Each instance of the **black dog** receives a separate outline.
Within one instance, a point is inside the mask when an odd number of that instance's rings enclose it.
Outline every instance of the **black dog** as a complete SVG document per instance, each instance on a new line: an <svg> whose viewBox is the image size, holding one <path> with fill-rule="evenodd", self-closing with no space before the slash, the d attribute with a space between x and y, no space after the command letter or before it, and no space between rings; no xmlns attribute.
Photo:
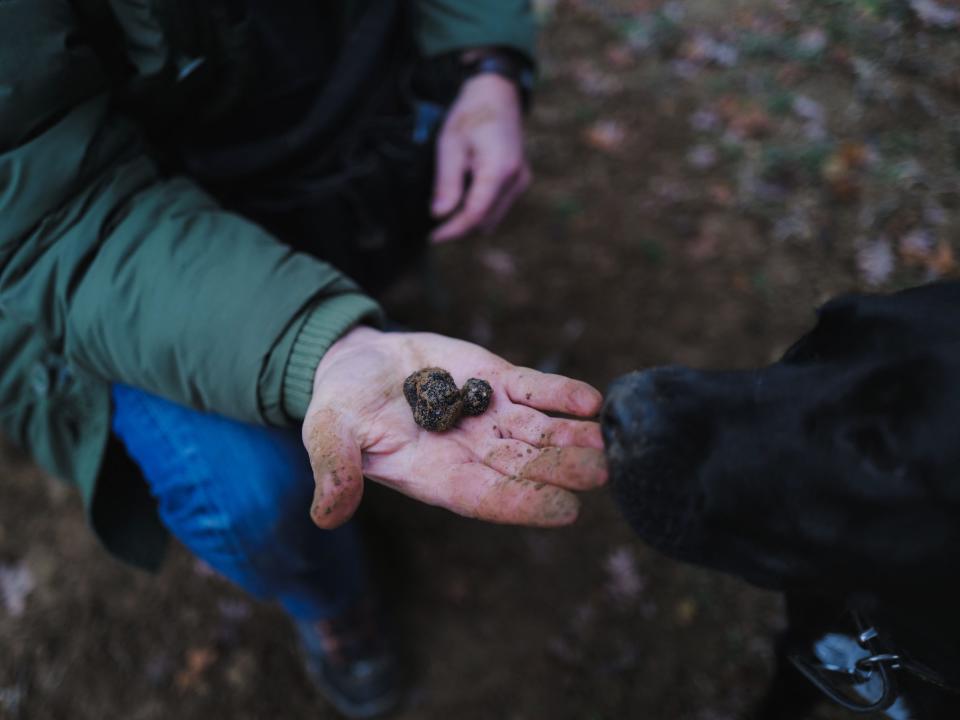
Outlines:
<svg viewBox="0 0 960 720"><path fill-rule="evenodd" d="M732 573L759 585L785 590L788 598L788 628L778 644L778 670L758 717L770 720L806 717L823 693L854 711L885 709L890 717L945 720L960 715L960 594L955 580L960 570L960 283L941 283L886 296L848 296L831 301L820 310L817 325L772 366L750 371L702 372L672 366L624 376L612 384L604 411L603 426L615 497L632 527L649 543L676 558Z"/></svg>

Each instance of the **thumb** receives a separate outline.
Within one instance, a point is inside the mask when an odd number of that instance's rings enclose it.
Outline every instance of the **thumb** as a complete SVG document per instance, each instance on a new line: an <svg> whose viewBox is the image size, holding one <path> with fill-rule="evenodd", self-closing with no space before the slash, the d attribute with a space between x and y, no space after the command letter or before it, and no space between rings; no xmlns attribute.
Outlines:
<svg viewBox="0 0 960 720"><path fill-rule="evenodd" d="M304 422L303 438L310 460L315 482L315 490L310 511L313 522L320 528L333 529L345 523L352 517L360 503L363 492L362 459L361 449L350 427L341 414L331 409L322 409L309 416Z"/></svg>

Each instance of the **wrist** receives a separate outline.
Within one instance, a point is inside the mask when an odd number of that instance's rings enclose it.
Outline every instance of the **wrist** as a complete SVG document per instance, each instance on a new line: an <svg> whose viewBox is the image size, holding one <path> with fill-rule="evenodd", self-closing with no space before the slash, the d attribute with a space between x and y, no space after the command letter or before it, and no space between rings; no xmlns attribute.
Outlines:
<svg viewBox="0 0 960 720"><path fill-rule="evenodd" d="M506 48L494 46L465 49L459 55L465 86L471 79L484 76L501 78L513 86L524 110L528 109L533 87L534 73L534 66L522 53Z"/></svg>
<svg viewBox="0 0 960 720"><path fill-rule="evenodd" d="M319 363L336 341L361 323L383 323L382 312L373 300L358 293L346 293L319 301L303 311L299 319L295 320L273 354L280 353L273 364L273 372L264 372L260 382L260 396L267 399L275 397L279 404L274 413L278 416L270 421L279 424L302 420L313 393L315 373ZM282 367L276 365L282 360Z"/></svg>
<svg viewBox="0 0 960 720"><path fill-rule="evenodd" d="M417 97L445 106L451 105L460 94L464 86L472 78L479 75L501 76L513 85L525 110L528 104L534 76L534 64L528 55L517 50L501 46L478 46L448 52L422 59L415 71L411 84Z"/></svg>
<svg viewBox="0 0 960 720"><path fill-rule="evenodd" d="M507 79L498 75L488 74L482 74L468 78L461 87L461 97L468 93L478 93L488 98L492 98L498 102L512 102L519 109L522 103L522 98L519 91L515 85Z"/></svg>
<svg viewBox="0 0 960 720"><path fill-rule="evenodd" d="M383 343L384 332L368 326L356 326L348 331L330 345L327 351L320 359L314 375L314 384L315 390L320 378L332 368L345 362L349 362L358 355L373 351L378 352Z"/></svg>

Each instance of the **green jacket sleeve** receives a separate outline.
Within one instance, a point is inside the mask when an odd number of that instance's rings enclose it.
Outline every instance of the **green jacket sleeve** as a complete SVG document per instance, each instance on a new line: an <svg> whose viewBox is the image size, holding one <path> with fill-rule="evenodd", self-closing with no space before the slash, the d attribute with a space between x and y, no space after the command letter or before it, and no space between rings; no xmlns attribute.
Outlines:
<svg viewBox="0 0 960 720"><path fill-rule="evenodd" d="M376 305L367 298L349 293L333 298L323 298L314 306L309 307L294 320L272 351L260 379L260 395L264 418L269 424L282 425L303 421L312 395L315 370L329 346L347 330L359 323L382 324L384 318Z"/></svg>
<svg viewBox="0 0 960 720"><path fill-rule="evenodd" d="M357 321L378 316L377 306L331 266L287 248L258 226L224 210L188 178L161 178L134 126L114 110L105 74L78 30L67 0L9 0L0 3L0 299L7 315L32 325L51 349L79 371L142 388L184 404L254 422L279 421L295 343L307 321L323 329L311 347L318 357L337 336Z"/></svg>
<svg viewBox="0 0 960 720"><path fill-rule="evenodd" d="M473 0L417 0L417 36L421 51L428 56L436 55L464 48L484 46L506 46L522 52L532 59L534 55L535 33L535 23L529 0L491 0L487 2L477 2Z"/></svg>

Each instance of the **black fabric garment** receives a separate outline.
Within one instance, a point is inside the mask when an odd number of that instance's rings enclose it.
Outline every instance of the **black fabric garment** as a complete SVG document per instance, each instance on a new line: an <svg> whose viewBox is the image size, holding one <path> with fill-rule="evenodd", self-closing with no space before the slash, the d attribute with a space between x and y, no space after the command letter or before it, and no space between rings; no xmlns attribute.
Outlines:
<svg viewBox="0 0 960 720"><path fill-rule="evenodd" d="M433 142L417 143L413 140L416 104L410 85L417 59L407 5L399 0L380 0L367 6L342 39L330 37L330 14L303 0L289 0L281 4L250 0L247 21L258 56L257 81L227 126L206 126L184 136L175 147L183 168L230 208L255 220L292 247L327 260L373 293L383 288L422 253L431 223L428 208L433 175Z"/></svg>
<svg viewBox="0 0 960 720"><path fill-rule="evenodd" d="M413 38L412 11L407 0L381 0L355 5L348 18L343 7L307 0L208 0L201 12L187 0L167 0L158 20L171 46L166 66L148 77L138 75L124 55L121 29L102 0L74 0L117 89L116 102L143 127L158 165L168 174L186 174L231 209L258 222L281 241L327 261L375 294L425 251L425 239L433 223L428 208L433 179L433 137L413 142L417 97L445 106L451 103L459 87L445 60L421 62Z"/></svg>

